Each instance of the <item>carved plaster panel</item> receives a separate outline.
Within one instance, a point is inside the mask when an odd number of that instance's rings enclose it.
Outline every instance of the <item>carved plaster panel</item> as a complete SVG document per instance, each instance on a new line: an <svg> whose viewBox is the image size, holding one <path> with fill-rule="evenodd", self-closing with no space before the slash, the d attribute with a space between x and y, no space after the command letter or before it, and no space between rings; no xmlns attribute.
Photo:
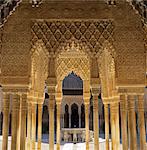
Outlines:
<svg viewBox="0 0 147 150"><path fill-rule="evenodd" d="M101 48L105 40L112 44L113 40L112 35L113 35L114 25L112 20L90 20L92 19L86 20L63 20L58 19L60 20L36 20L32 21L32 26L31 26L33 38L32 41L32 46L38 39L42 39L44 43L50 54L57 54L62 47L67 41L73 41L71 40L80 41L78 42L83 44L82 45L87 46L91 53L97 53Z"/></svg>

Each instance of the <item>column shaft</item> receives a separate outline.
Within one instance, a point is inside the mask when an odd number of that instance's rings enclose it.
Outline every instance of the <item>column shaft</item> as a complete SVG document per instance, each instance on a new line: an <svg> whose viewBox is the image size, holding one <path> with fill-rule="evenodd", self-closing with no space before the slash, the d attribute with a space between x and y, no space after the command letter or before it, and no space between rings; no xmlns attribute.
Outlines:
<svg viewBox="0 0 147 150"><path fill-rule="evenodd" d="M32 150L35 150L36 148L36 143L35 145L36 139L36 104L34 103L32 103L32 137L31 135L32 140L32 144L31 147L32 145Z"/></svg>
<svg viewBox="0 0 147 150"><path fill-rule="evenodd" d="M81 128L81 107L79 107L79 113L78 111L79 115L79 128Z"/></svg>
<svg viewBox="0 0 147 150"><path fill-rule="evenodd" d="M21 106L21 120L20 123L21 121L21 125L20 140L20 150L25 150L26 144L26 107L27 95L26 94L22 94L22 98L21 101L22 99L21 103L20 108Z"/></svg>
<svg viewBox="0 0 147 150"><path fill-rule="evenodd" d="M110 105L110 110L111 116L110 114L111 120L111 141L112 143L111 144L112 150L116 150L116 146L115 133L116 132L115 129L115 114L114 116L115 111L114 113L112 109L113 109L113 107L111 103Z"/></svg>
<svg viewBox="0 0 147 150"><path fill-rule="evenodd" d="M145 128L145 123L144 116L145 118L144 113L144 97L141 95L139 95L138 98L138 115L139 123L140 137L140 150L145 150L146 149L146 145L145 147L146 143Z"/></svg>
<svg viewBox="0 0 147 150"><path fill-rule="evenodd" d="M54 95L50 95L49 106L49 150L54 150L54 108L55 96Z"/></svg>
<svg viewBox="0 0 147 150"><path fill-rule="evenodd" d="M137 142L136 127L136 121L135 106L135 99L133 95L129 95L128 98L128 113L129 127L129 135L130 141L129 139L130 143L129 146L130 144L130 150L137 150Z"/></svg>
<svg viewBox="0 0 147 150"><path fill-rule="evenodd" d="M128 140L127 125L127 100L125 95L121 95L120 98L120 102L121 116L121 126L122 138L122 142L123 150L128 150Z"/></svg>
<svg viewBox="0 0 147 150"><path fill-rule="evenodd" d="M112 143L112 150L119 150L120 148L120 140L119 125L119 109L118 105L119 107L118 103L114 103L110 104L110 106L111 110L110 108L111 112L111 129Z"/></svg>
<svg viewBox="0 0 147 150"><path fill-rule="evenodd" d="M116 110L115 119L116 119L115 123L116 127L115 126L116 130L116 136L115 134L116 142L116 150L119 150L120 148L120 133L119 120L119 103L116 103Z"/></svg>
<svg viewBox="0 0 147 150"><path fill-rule="evenodd" d="M109 117L108 104L104 104L104 108L105 118L105 134L106 146L106 150L109 150Z"/></svg>
<svg viewBox="0 0 147 150"><path fill-rule="evenodd" d="M28 102L28 106L27 119L27 150L31 150L31 119L32 121L31 117L32 119L31 112L31 104L32 103Z"/></svg>
<svg viewBox="0 0 147 150"><path fill-rule="evenodd" d="M57 103L57 135L56 133L57 137L57 150L60 150L60 115L61 107L61 103Z"/></svg>
<svg viewBox="0 0 147 150"><path fill-rule="evenodd" d="M38 104L38 150L41 150L41 146L42 136L42 104Z"/></svg>
<svg viewBox="0 0 147 150"><path fill-rule="evenodd" d="M21 130L21 109L22 101L22 97L20 97L19 106L18 116L17 127L17 145L16 150L20 150L20 136L21 132L20 134Z"/></svg>
<svg viewBox="0 0 147 150"><path fill-rule="evenodd" d="M94 95L94 104L93 105L94 117L93 122L94 120L94 148L95 150L99 150L99 122L98 118L99 120L98 111L98 95Z"/></svg>
<svg viewBox="0 0 147 150"><path fill-rule="evenodd" d="M3 134L2 149L3 150L7 150L8 148L8 137L9 123L9 111L10 99L10 95L6 94L4 94L3 99L3 103L4 101L3 106L3 132L2 130Z"/></svg>
<svg viewBox="0 0 147 150"><path fill-rule="evenodd" d="M85 103L85 120L86 126L85 124L86 132L86 150L89 150L89 103Z"/></svg>
<svg viewBox="0 0 147 150"><path fill-rule="evenodd" d="M21 98L17 95L13 95L12 106L12 137L11 146L11 150L16 150L17 144L17 135L18 125L17 127L18 123L18 119L19 115L18 117L19 113L19 103L20 99L18 98Z"/></svg>
<svg viewBox="0 0 147 150"><path fill-rule="evenodd" d="M71 105L69 108L69 128L71 128Z"/></svg>

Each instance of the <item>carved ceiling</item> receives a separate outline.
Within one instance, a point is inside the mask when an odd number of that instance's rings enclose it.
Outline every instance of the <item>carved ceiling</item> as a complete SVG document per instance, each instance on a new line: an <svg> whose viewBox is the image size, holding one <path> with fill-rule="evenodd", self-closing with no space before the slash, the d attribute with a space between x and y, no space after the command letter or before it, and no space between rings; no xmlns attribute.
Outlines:
<svg viewBox="0 0 147 150"><path fill-rule="evenodd" d="M90 52L96 54L103 46L103 42L107 41L112 44L113 42L113 37L114 25L112 20L94 20L88 19L90 20L33 20L31 26L33 38L32 36L32 45L34 45L38 40L42 40L44 43L49 52L49 54L56 54L60 52L65 43L70 42L73 40L77 41L83 45L86 45L90 51Z"/></svg>

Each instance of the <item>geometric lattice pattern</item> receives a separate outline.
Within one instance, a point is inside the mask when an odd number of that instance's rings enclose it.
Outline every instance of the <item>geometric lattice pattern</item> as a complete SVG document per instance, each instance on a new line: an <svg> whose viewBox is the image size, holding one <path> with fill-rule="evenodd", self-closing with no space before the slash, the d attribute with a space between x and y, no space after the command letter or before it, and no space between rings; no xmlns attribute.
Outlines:
<svg viewBox="0 0 147 150"><path fill-rule="evenodd" d="M91 20L92 19L86 20L62 20L58 19L60 20L34 20L31 27L33 36L32 39L32 45L34 45L38 40L42 40L44 43L50 54L51 53L55 53L60 50L60 46L62 46L62 44L66 43L69 41L74 40L78 41L84 45L86 44L91 52L93 52L97 53L102 46L105 40L106 41L107 41L113 45L113 41L112 34L113 36L114 25L112 20L98 20L100 19L94 20L95 19Z"/></svg>
<svg viewBox="0 0 147 150"><path fill-rule="evenodd" d="M57 80L60 81L64 79L65 77L66 76L73 71L75 73L80 76L83 80L89 80L90 78L90 69L89 62L88 58L84 57L86 58L58 58L56 64L57 62L56 66Z"/></svg>

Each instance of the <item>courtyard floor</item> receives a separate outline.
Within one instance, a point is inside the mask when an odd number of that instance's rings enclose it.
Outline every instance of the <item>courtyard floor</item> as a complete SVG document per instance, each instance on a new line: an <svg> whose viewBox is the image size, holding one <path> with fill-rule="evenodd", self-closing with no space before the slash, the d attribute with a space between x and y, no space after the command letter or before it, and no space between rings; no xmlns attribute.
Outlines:
<svg viewBox="0 0 147 150"><path fill-rule="evenodd" d="M85 147L85 143L79 143L75 144L71 143L61 143L61 150L83 150L87 149ZM100 138L99 140L100 146L100 150L105 150L105 140ZM42 149L45 150L49 150L49 144L47 143L42 143ZM8 140L8 150L11 150L11 137L9 137ZM90 150L94 150L94 143L92 142L90 142L89 146L90 144ZM2 136L0 136L0 150L2 149ZM36 150L37 150L37 143L36 145ZM111 146L111 141L110 143L110 148ZM56 145L55 143L55 147L56 149ZM123 148L119 149L121 150Z"/></svg>

